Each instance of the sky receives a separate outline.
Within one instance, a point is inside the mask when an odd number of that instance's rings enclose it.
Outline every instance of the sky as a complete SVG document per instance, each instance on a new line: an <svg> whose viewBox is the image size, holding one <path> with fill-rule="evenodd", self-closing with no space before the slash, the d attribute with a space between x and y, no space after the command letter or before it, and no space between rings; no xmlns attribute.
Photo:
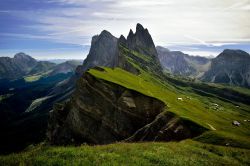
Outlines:
<svg viewBox="0 0 250 166"><path fill-rule="evenodd" d="M126 37L130 29L135 30L136 23L141 23L144 27L148 29L156 45L160 45L168 48L171 50L179 50L192 55L209 56L217 56L222 50L227 48L234 49L241 49L250 53L250 0L146 0L0 0L0 56L13 56L18 52L24 52L38 59L84 59L88 53L90 46L92 36L99 34L102 30L106 29L118 38L122 34Z"/></svg>

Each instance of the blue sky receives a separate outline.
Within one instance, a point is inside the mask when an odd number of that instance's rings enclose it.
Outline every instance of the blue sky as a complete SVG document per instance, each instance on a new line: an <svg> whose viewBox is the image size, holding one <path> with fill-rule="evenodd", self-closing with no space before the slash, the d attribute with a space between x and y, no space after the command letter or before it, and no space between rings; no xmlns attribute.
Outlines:
<svg viewBox="0 0 250 166"><path fill-rule="evenodd" d="M18 52L24 52L34 57L41 59L68 58L66 59L84 59L88 53L92 36L98 34L104 29L108 30L114 35L118 37L122 34L127 35L130 28L135 29L135 25L139 22L148 28L154 40L156 45L161 45L173 50L179 50L194 55L199 55L203 56L216 55L225 48L240 49L250 52L250 23L249 18L250 14L250 0L189 0L187 1L179 0L109 0L13 0L0 0L0 56L12 56Z"/></svg>

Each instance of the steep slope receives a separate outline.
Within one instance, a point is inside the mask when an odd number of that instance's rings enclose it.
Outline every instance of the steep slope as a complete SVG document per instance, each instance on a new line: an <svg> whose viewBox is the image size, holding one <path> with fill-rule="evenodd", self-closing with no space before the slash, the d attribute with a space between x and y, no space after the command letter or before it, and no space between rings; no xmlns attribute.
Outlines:
<svg viewBox="0 0 250 166"><path fill-rule="evenodd" d="M163 47L159 46L156 47L158 53L158 57L160 61L163 68L167 70L173 74L187 76L198 76L202 74L206 71L207 71L210 63L210 60L204 57L195 56L191 56L187 54L185 54L179 51L171 51Z"/></svg>
<svg viewBox="0 0 250 166"><path fill-rule="evenodd" d="M93 37L91 43L91 47L89 53L87 57L84 61L81 70L81 72L83 72L92 67L99 66L106 66L111 67L115 66L115 57L117 42L117 38L112 35L112 34L105 30L103 31L102 31L100 35L97 35Z"/></svg>
<svg viewBox="0 0 250 166"><path fill-rule="evenodd" d="M81 144L83 141L94 144L106 144L122 140L129 137L131 135L137 130L153 120L156 115L163 111L165 105L160 101L150 97L141 94L135 91L127 89L121 86L97 79L86 72L83 77L78 82L77 89L74 93L70 102L64 105L58 105L54 107L49 127L49 138L52 144L65 144L74 143Z"/></svg>
<svg viewBox="0 0 250 166"><path fill-rule="evenodd" d="M224 83L232 85L242 86L246 87L250 87L250 55L247 53L241 50L232 50L226 49L220 54L215 58L212 61L210 70L207 71L202 78L202 80L209 82L220 83Z"/></svg>

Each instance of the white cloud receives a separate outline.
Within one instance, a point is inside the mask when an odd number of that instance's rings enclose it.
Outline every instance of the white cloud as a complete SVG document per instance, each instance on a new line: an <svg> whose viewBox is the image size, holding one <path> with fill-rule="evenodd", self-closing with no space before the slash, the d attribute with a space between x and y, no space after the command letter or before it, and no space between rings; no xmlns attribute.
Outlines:
<svg viewBox="0 0 250 166"><path fill-rule="evenodd" d="M38 23L27 27L45 34L45 36L37 36L40 38L49 39L58 42L80 44L90 44L91 36L98 34L104 29L108 30L113 34L118 37L122 34L126 36L130 28L135 28L136 23L141 23L148 28L154 40L157 45L165 45L169 43L184 43L188 44L197 43L201 43L209 46L212 42L216 47L216 43L220 44L222 43L235 42L250 42L250 31L249 11L250 0L228 0L224 1L212 0L191 0L187 1L179 0L140 0L136 1L132 0L51 0L47 1L51 3L69 4L74 5L69 7L59 7L55 9L51 9L36 11L16 11L15 15Z"/></svg>

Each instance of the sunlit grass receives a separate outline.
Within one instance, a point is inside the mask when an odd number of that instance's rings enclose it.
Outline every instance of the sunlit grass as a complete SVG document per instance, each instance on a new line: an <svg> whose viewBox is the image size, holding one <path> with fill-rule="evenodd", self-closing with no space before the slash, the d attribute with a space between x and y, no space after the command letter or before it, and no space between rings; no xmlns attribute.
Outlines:
<svg viewBox="0 0 250 166"><path fill-rule="evenodd" d="M99 146L90 146L84 145L77 147L68 146L66 147L56 147L41 145L29 148L27 151L19 154L14 154L4 157L0 157L0 163L3 165L99 165L127 165L199 165L231 165L229 166L238 165L250 165L249 155L250 157L250 150L246 150L237 148L224 147L199 143L191 140L187 140L182 142L156 143L121 143Z"/></svg>
<svg viewBox="0 0 250 166"><path fill-rule="evenodd" d="M223 101L216 98L204 97L191 92L188 87L179 87L179 89L167 83L162 82L149 74L145 72L143 72L138 76L130 73L119 68L112 69L110 68L105 68L104 67L105 71L101 71L92 69L88 72L98 78L108 81L113 82L122 86L132 89L149 96L154 97L164 102L168 106L167 110L172 112L186 119L188 119L212 131L210 135L214 133L216 137L221 137L226 145L226 140L238 142L231 145L236 145L241 147L247 145L246 148L250 148L250 140L246 138L250 137L250 129L249 122L244 122L245 119L250 119L249 106L239 103L240 107L238 108L232 103ZM237 120L241 122L241 127L236 127L231 124L233 120ZM214 111L212 104L219 104L219 109ZM243 137L244 143L241 145L238 140L242 140ZM176 100L181 97L183 101ZM204 136L204 141L208 141ZM201 136L199 140L203 140ZM221 131L225 134L220 134ZM216 132L214 130L215 128Z"/></svg>

